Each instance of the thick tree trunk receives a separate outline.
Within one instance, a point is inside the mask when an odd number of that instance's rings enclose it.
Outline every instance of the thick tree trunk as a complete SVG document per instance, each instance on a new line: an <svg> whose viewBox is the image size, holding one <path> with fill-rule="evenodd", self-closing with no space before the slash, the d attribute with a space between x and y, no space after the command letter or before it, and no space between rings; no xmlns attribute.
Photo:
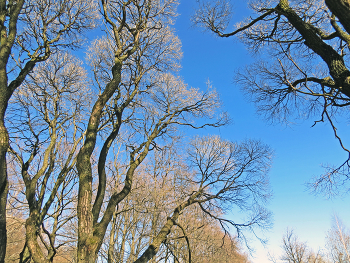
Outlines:
<svg viewBox="0 0 350 263"><path fill-rule="evenodd" d="M6 154L8 146L8 134L5 126L0 124L0 263L3 263L5 258L7 241L6 220L6 209L8 190L9 186L7 177Z"/></svg>
<svg viewBox="0 0 350 263"><path fill-rule="evenodd" d="M334 50L333 47L327 44L320 38L312 27L307 23L303 21L293 9L289 7L289 0L281 0L279 4L276 8L276 11L280 14L286 17L288 20L300 34L305 40L305 45L322 58L325 63L327 64L330 74L336 83L340 91L345 95L350 98L350 72L346 66L343 57ZM343 0L336 0L341 1Z"/></svg>
<svg viewBox="0 0 350 263"><path fill-rule="evenodd" d="M5 68L0 71L0 263L3 263L5 258L7 241L6 220L6 210L7 198L9 186L7 174L7 169L6 156L9 145L9 137L8 132L5 126L5 120L4 122L5 113L8 103L7 77Z"/></svg>
<svg viewBox="0 0 350 263"><path fill-rule="evenodd" d="M90 159L95 147L96 139L103 109L108 101L113 95L117 88L121 80L121 76L122 62L118 60L112 70L113 76L113 80L107 84L106 88L102 94L98 98L92 110L89 121L86 134L86 139L82 148L79 152L77 158L77 167L79 179L78 205L77 209L78 221L78 242L77 255L79 263L93 263L96 261L99 248L102 243L105 233L105 228L102 232L94 229L93 212L98 213L100 211L93 211L92 198L92 171Z"/></svg>
<svg viewBox="0 0 350 263"><path fill-rule="evenodd" d="M7 65L11 50L17 34L17 24L18 16L24 4L24 0L20 0L16 1L10 1L12 6L10 11L9 8L10 4L9 1L0 1L0 263L3 263L5 258L7 242L6 219L6 209L9 184L7 174L7 169L6 156L9 145L9 137L8 132L5 126L5 114L8 104L8 102L15 88L17 88L20 84L20 80L18 86L14 85L13 89L8 89ZM4 22L9 18L8 23Z"/></svg>
<svg viewBox="0 0 350 263"><path fill-rule="evenodd" d="M32 212L28 219L27 218L25 226L26 228L26 244L29 249L31 253L32 260L36 263L49 263L49 262L42 252L42 251L37 241L38 237L38 232L40 231L40 227L38 225L38 216L39 216L37 212Z"/></svg>
<svg viewBox="0 0 350 263"><path fill-rule="evenodd" d="M334 15L338 18L340 22L348 33L350 34L350 0L325 0L325 2L327 6Z"/></svg>

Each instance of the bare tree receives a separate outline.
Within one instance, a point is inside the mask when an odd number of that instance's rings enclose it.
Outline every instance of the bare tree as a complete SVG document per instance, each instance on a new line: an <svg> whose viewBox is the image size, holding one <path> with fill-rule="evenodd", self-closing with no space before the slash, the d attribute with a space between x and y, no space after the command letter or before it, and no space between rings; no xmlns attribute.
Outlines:
<svg viewBox="0 0 350 263"><path fill-rule="evenodd" d="M85 142L78 155L77 167L79 178L78 211L78 262L95 262L107 228L112 218L115 208L130 192L132 185L132 179L136 168L145 158L153 141L161 131L163 127L161 122L146 136L146 140L135 147L131 145L130 150L129 167L126 173L124 188L110 196L107 207L102 215L101 208L105 198L106 184L106 175L105 166L110 147L119 134L122 123L126 122L123 115L134 103L139 94L146 92L150 86L143 84L144 75L152 70L156 70L159 62L159 71L164 65L161 61L162 54L171 60L177 59L168 52L172 39L163 39L164 34L159 34L173 16L176 1L159 1L155 2L147 1L138 2L134 1L106 1L102 0L101 5L104 19L106 23L108 35L103 39L96 41L94 51L95 56L91 54L95 77L101 91L92 109L88 124ZM99 129L105 115L104 111L109 101L114 95L114 101L109 110L112 119L110 132L103 142L103 146L98 155L98 173L99 179L97 195L93 204L92 201L92 185L93 173L90 159L95 149ZM103 56L97 55L99 52L103 52ZM159 49L155 53L153 48Z"/></svg>
<svg viewBox="0 0 350 263"><path fill-rule="evenodd" d="M265 210L263 205L269 195L268 187L267 174L271 152L267 146L255 141L248 141L240 144L225 141L216 136L202 137L204 138L197 137L191 142L186 160L188 160L188 179L192 186L191 190L186 193L181 201L174 208L149 246L135 262L147 262L154 257L159 250L162 244L168 240L169 234L174 227L178 226L183 231L180 222L182 216L188 207L197 205L204 214L210 218L217 221L222 227L226 234L229 234L226 227L229 225L235 227L238 236L242 235L242 228L249 228L253 230L256 226L265 227L269 224L269 213ZM227 219L221 216L220 212L227 211L228 207L239 209L247 215L246 221L241 223Z"/></svg>
<svg viewBox="0 0 350 263"><path fill-rule="evenodd" d="M281 258L284 262L301 263L306 262L308 250L306 243L303 243L299 241L297 237L293 234L293 231L287 231L286 235L283 238L283 246L284 254Z"/></svg>
<svg viewBox="0 0 350 263"><path fill-rule="evenodd" d="M255 15L237 24L233 30L228 30L233 17L233 12L230 2L225 0L215 1L204 1L199 1L199 7L193 19L194 23L207 29L220 37L225 37L237 36L254 53L261 52L261 60L243 70L239 71L236 77L237 82L256 105L259 112L269 119L287 121L291 116L300 119L317 115L316 123L325 121L330 124L341 146L346 152L350 153L344 144L335 125L337 115L348 112L350 103L350 71L348 66L350 39L349 21L350 5L348 0L304 1L261 1L257 0L250 3L250 7ZM343 185L349 173L349 158L339 166L326 168L326 173L315 181L314 187L324 193L331 194L336 192L337 183Z"/></svg>
<svg viewBox="0 0 350 263"><path fill-rule="evenodd" d="M334 215L332 228L329 230L326 238L327 246L332 262L350 262L350 235L349 230L345 228L345 227L341 221L336 215L335 217Z"/></svg>
<svg viewBox="0 0 350 263"><path fill-rule="evenodd" d="M89 109L89 101L92 93L88 90L89 85L86 72L82 67L80 61L66 53L56 53L48 60L37 66L33 72L29 74L29 79L22 84L23 88L16 91L10 103L7 119L9 119L10 151L13 156L13 161L17 167L17 171L24 183L24 196L17 196L16 200L27 208L25 214L29 214L25 222L26 234L26 243L21 255L21 262L25 262L32 257L36 262L43 262L47 259L52 262L58 248L70 240L67 235L65 241L57 240L62 232L61 228L74 217L74 190L76 183L76 173L74 169L76 159L77 149L81 143L84 136L84 116ZM44 253L40 243L46 247L47 252ZM18 189L10 187L10 191L18 192ZM17 205L10 209L18 209Z"/></svg>
<svg viewBox="0 0 350 263"><path fill-rule="evenodd" d="M195 117L210 117L220 104L215 91L209 90L206 94L194 89L189 89L180 79L164 72L177 67L179 43L169 27L174 17L177 1L169 0L165 1L101 1L103 16L107 26L106 30L107 36L96 41L90 55L96 81L101 91L92 109L86 131L86 138L83 146L78 153L77 168L79 179L78 210L78 262L95 262L108 226L112 219L116 206L127 197L131 190L135 171L152 149L158 147L156 141L162 139L166 139L177 125L184 125L197 126L190 122ZM111 146L115 143L116 139L123 142L126 152L121 162L125 168L123 175L123 187L115 190L110 196L106 196L106 185L107 179L106 164ZM95 174L92 168L91 157L95 150L99 137L102 148L97 152L98 160L98 170ZM225 123L225 119L215 119L210 123L201 124L197 128L207 126L219 126ZM92 183L94 175L98 175L98 187L94 203ZM100 125L107 125L110 129L103 134L99 133Z"/></svg>
<svg viewBox="0 0 350 263"><path fill-rule="evenodd" d="M283 236L282 243L283 254L281 256L279 261L273 258L269 259L273 262L299 263L326 263L328 262L320 252L314 253L313 250L308 247L306 242L301 242L292 230L287 230L286 234Z"/></svg>
<svg viewBox="0 0 350 263"><path fill-rule="evenodd" d="M163 256L159 262L163 259L173 259L177 262L216 262L245 263L250 262L247 255L243 253L240 244L240 240L234 235L229 235L223 230L218 221L209 217L203 212L199 206L194 205L190 207L183 213L172 234L169 236L164 244L163 253L159 253L159 256Z"/></svg>
<svg viewBox="0 0 350 263"><path fill-rule="evenodd" d="M21 0L17 1L3 0L0 3L0 88L0 202L0 262L4 262L6 247L6 210L8 186L6 159L6 155L9 145L9 137L8 132L5 126L5 114L8 103L15 90L22 84L24 80L38 62L46 60L57 48L69 47L73 47L78 45L80 39L81 33L93 26L96 15L96 7L94 1L73 0L69 1L63 0L47 1L37 0L29 1Z"/></svg>

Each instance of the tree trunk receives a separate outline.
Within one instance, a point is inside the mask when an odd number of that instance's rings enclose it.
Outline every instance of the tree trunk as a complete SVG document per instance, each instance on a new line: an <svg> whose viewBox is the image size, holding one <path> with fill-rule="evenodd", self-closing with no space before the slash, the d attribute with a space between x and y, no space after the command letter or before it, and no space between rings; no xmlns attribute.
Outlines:
<svg viewBox="0 0 350 263"><path fill-rule="evenodd" d="M325 2L327 6L334 15L338 18L340 22L348 33L350 34L350 0L325 0Z"/></svg>
<svg viewBox="0 0 350 263"><path fill-rule="evenodd" d="M157 236L152 240L152 242L142 255L133 263L146 263L150 261L157 253L161 245L166 239L172 228L176 223L179 217L181 212L187 207L194 203L194 201L201 193L199 190L197 193L192 196L186 201L174 209L173 215L170 217L168 217L166 222L159 232Z"/></svg>
<svg viewBox="0 0 350 263"><path fill-rule="evenodd" d="M6 158L6 154L8 146L8 134L5 126L0 124L0 263L3 263L5 258L7 241L6 220L6 209L8 190L9 186L8 184L7 173Z"/></svg>
<svg viewBox="0 0 350 263"><path fill-rule="evenodd" d="M304 22L293 9L289 7L288 0L281 0L279 4L276 8L276 11L280 14L286 17L293 26L301 35L305 40L304 44L323 59L323 61L327 64L330 74L336 83L338 87L341 87L340 91L350 99L350 72L346 66L343 57L334 50L333 47L324 42L316 33L314 29L308 25L308 23ZM341 1L343 0L336 0Z"/></svg>
<svg viewBox="0 0 350 263"><path fill-rule="evenodd" d="M122 61L117 61L112 69L113 78L111 82L108 83L104 91L98 98L92 110L89 121L86 134L86 138L83 146L79 152L77 158L77 167L79 179L78 204L77 210L78 220L78 242L77 255L79 263L95 263L97 256L105 234L105 229L101 231L94 229L93 212L97 213L100 211L93 211L92 198L92 171L90 159L95 147L98 130L103 109L108 101L113 95L117 88L121 80Z"/></svg>
<svg viewBox="0 0 350 263"><path fill-rule="evenodd" d="M49 262L43 253L37 241L40 228L37 224L38 218L38 213L36 212L32 212L28 219L27 218L25 226L26 228L26 241L27 247L28 247L32 258L35 263L49 263Z"/></svg>
<svg viewBox="0 0 350 263"><path fill-rule="evenodd" d="M7 241L6 220L6 210L7 198L9 187L7 174L7 170L6 155L9 145L9 137L8 132L5 126L4 117L5 119L5 113L8 103L7 80L6 69L2 69L0 72L0 263L3 263L5 258Z"/></svg>

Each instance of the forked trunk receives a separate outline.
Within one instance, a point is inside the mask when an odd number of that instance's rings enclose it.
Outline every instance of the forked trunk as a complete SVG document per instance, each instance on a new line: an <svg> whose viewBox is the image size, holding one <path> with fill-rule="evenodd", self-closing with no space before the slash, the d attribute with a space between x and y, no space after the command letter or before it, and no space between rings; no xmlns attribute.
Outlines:
<svg viewBox="0 0 350 263"><path fill-rule="evenodd" d="M115 66L111 69L114 77L112 81L107 85L103 93L99 97L94 106L91 113L87 129L85 142L77 157L77 167L79 179L78 205L77 209L78 221L78 246L77 251L78 263L92 263L96 262L97 256L105 234L105 229L101 231L94 229L92 197L92 166L90 159L95 147L98 130L103 109L118 87L121 80L121 74L122 62L116 62ZM100 211L95 211L97 218Z"/></svg>

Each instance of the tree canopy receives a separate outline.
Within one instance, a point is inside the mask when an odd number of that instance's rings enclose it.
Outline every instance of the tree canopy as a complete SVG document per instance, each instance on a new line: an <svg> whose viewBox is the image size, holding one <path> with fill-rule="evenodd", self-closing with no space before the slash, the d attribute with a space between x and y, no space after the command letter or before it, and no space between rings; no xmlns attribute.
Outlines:
<svg viewBox="0 0 350 263"><path fill-rule="evenodd" d="M349 21L350 5L349 0L321 1L290 1L286 0L276 1L252 1L249 5L255 15L235 24L233 31L229 29L234 19L234 11L230 1L204 1L198 1L198 8L193 18L194 24L203 27L218 36L224 38L236 36L248 47L250 51L260 57L256 62L237 72L235 79L243 91L256 105L258 112L271 121L278 121L289 122L292 118L303 119L313 117L315 125L319 122L328 122L332 128L335 136L344 150L350 153L337 129L337 116L347 115L349 105L350 87L349 53L350 41ZM349 174L349 158L334 167L328 167L325 172L314 182L313 187L321 192L331 195L338 192L338 186L342 186Z"/></svg>

